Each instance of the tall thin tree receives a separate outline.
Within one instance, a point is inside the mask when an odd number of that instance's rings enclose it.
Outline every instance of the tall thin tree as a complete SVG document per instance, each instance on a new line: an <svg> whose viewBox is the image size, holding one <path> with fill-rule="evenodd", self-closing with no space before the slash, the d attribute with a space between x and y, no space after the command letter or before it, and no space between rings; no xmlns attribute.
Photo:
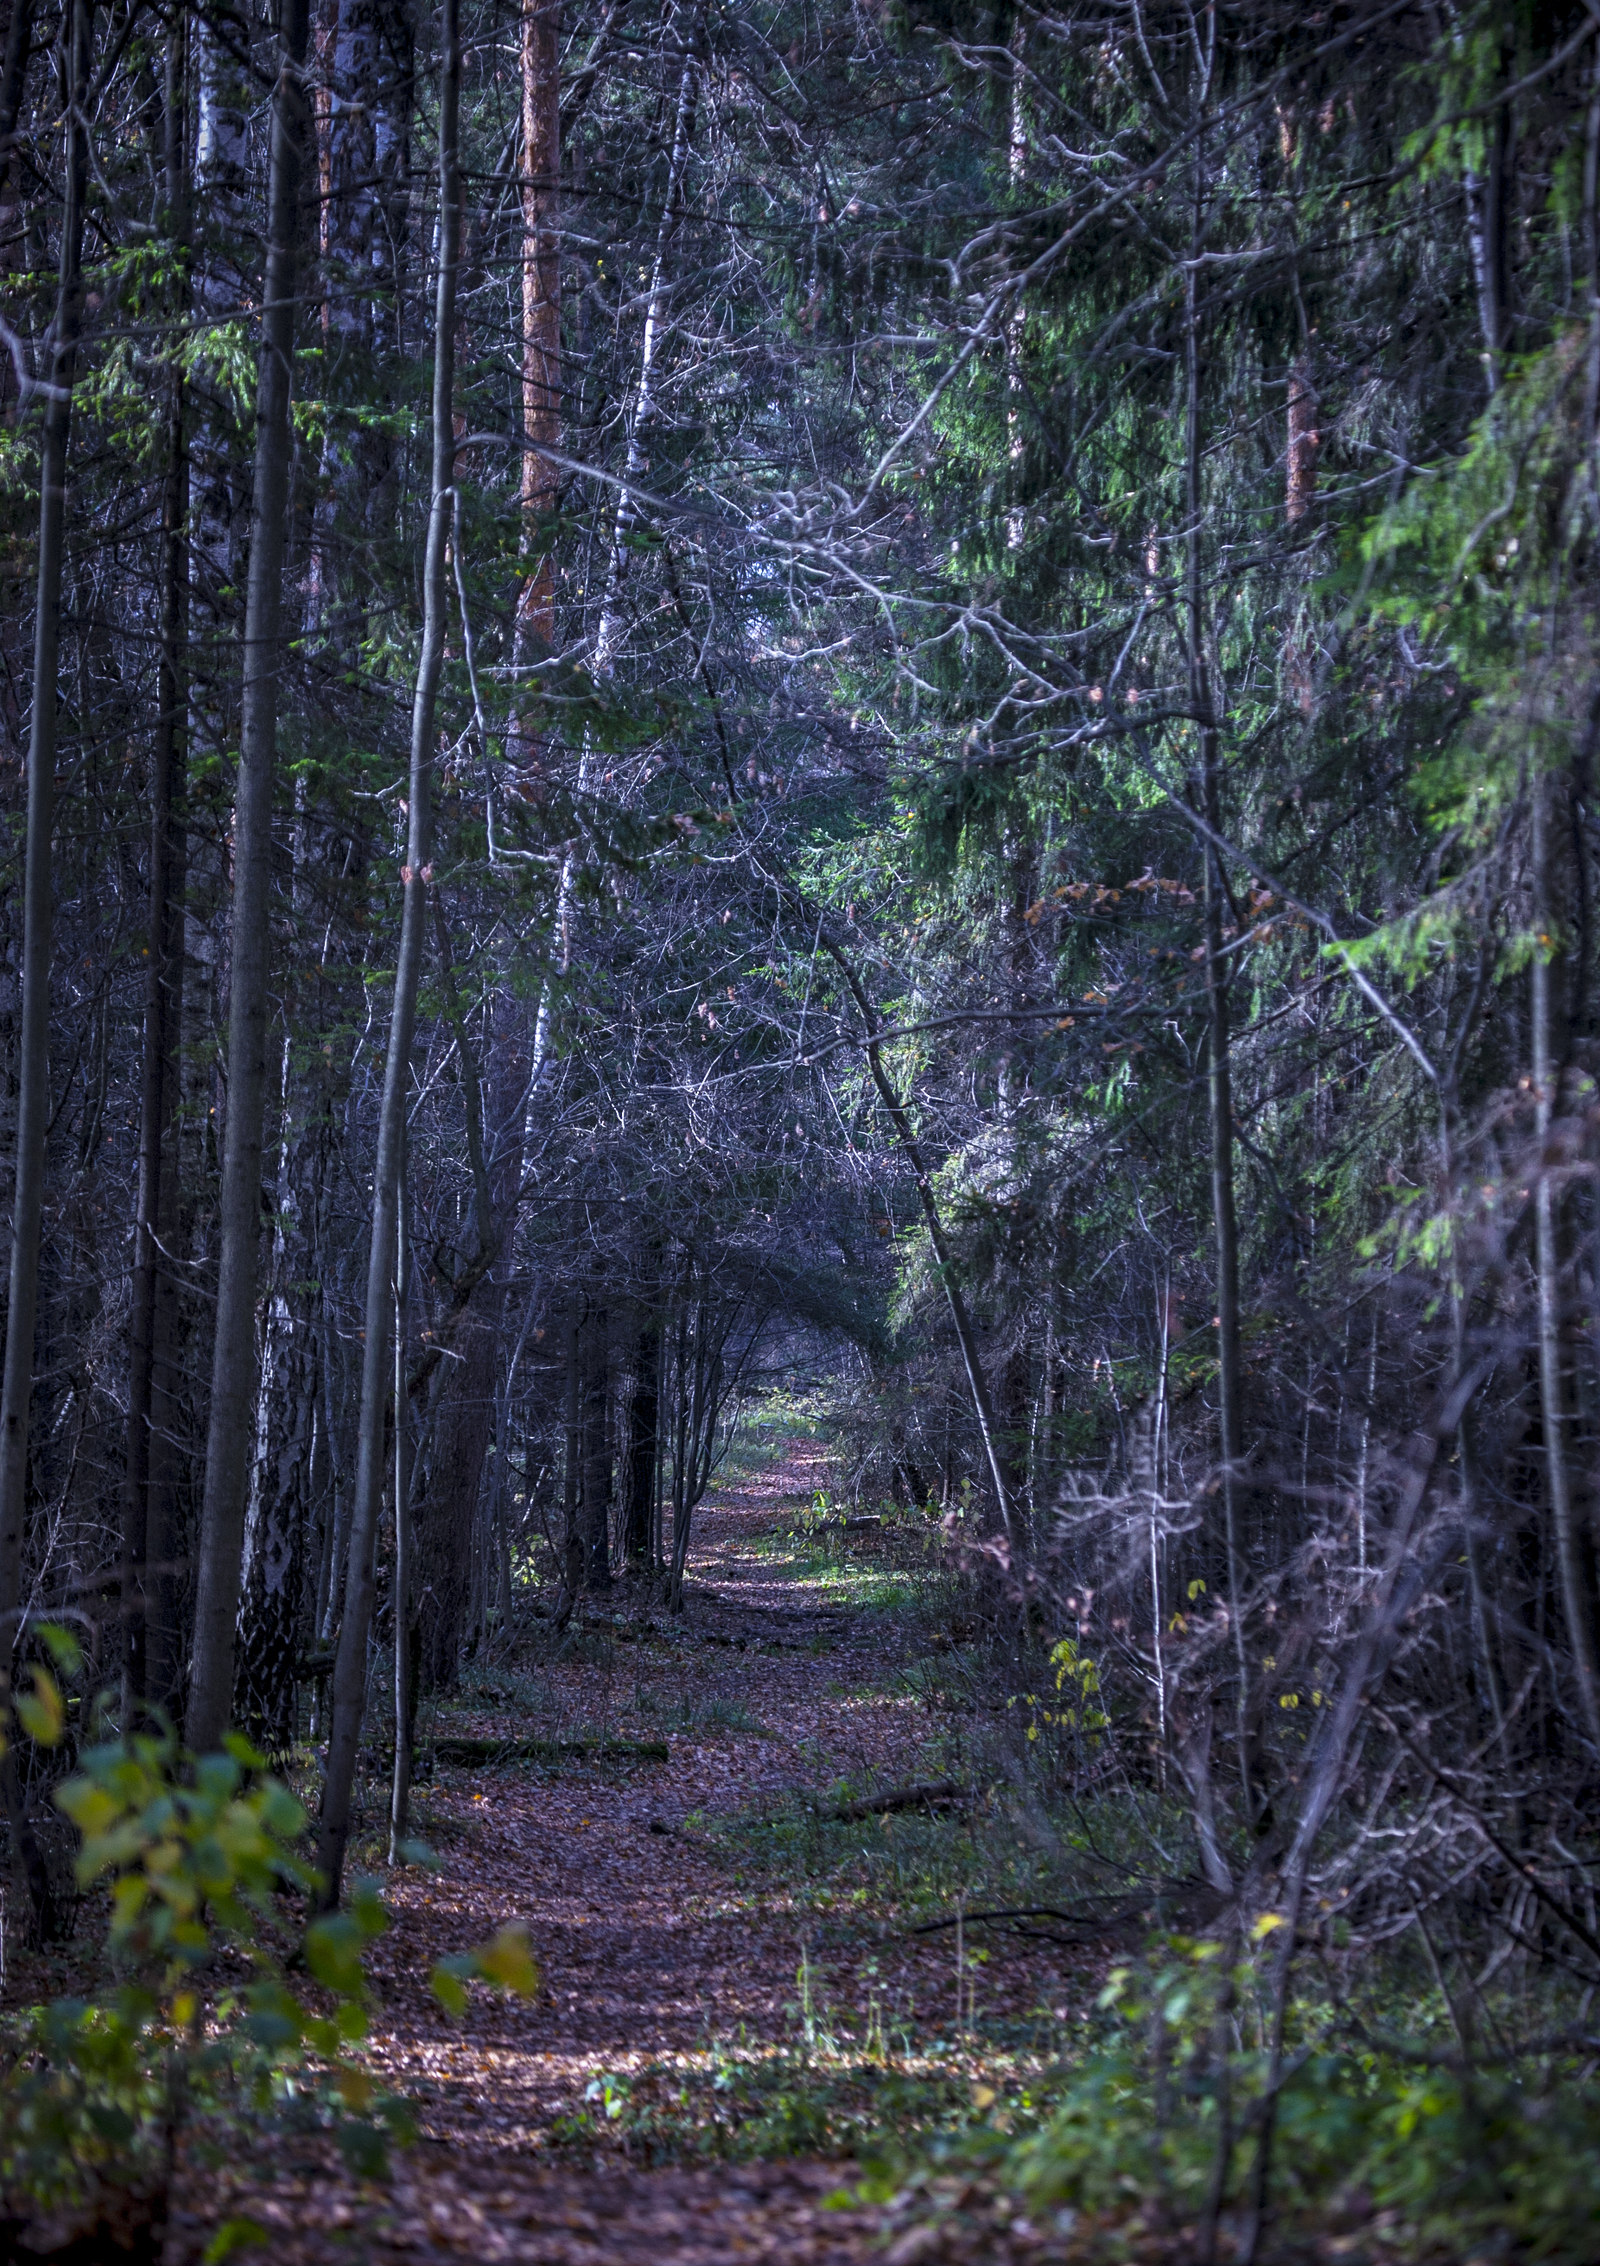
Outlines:
<svg viewBox="0 0 1600 2266"><path fill-rule="evenodd" d="M554 589L552 565L541 529L556 505L560 473L543 451L555 449L560 433L560 248L557 219L560 136L560 67L556 0L522 0L522 96L520 173L523 220L522 293L522 381L524 430L531 445L524 453L521 475L522 542L529 564L515 619L519 665L547 653L554 639Z"/></svg>
<svg viewBox="0 0 1600 2266"><path fill-rule="evenodd" d="M1183 327L1185 358L1185 641L1190 700L1200 745L1194 792L1206 829L1203 902L1211 1177L1218 1349L1218 1401L1225 1559L1237 1678L1236 1736L1245 1796L1250 1797L1247 1737L1249 1674L1243 1628L1243 1567L1239 1513L1239 1476L1243 1453L1243 1364L1234 1168L1234 1117L1232 1084L1226 877L1217 843L1221 832L1221 748L1206 619L1204 571L1205 504L1202 481L1201 383L1202 343L1197 280L1206 227L1203 140L1196 151L1192 257L1183 270ZM1202 114L1210 96L1209 65L1197 97Z"/></svg>
<svg viewBox="0 0 1600 2266"><path fill-rule="evenodd" d="M234 815L228 1089L220 1212L221 1246L187 1734L197 1751L216 1745L229 1721L252 1424L259 1381L255 1315L262 1222L262 1162L270 943L269 904L277 727L281 696L283 580L292 443L290 415L308 106L304 75L309 29L309 0L285 0L278 75L272 100L266 273L258 373L252 531L246 593L240 750Z"/></svg>
<svg viewBox="0 0 1600 2266"><path fill-rule="evenodd" d="M392 1383L390 1353L403 1180L406 1109L431 870L435 719L449 617L448 548L453 515L455 312L460 224L457 145L460 71L458 0L441 0L438 108L439 254L435 312L431 504L424 563L424 622L413 706L403 913L379 1127L367 1285L357 1462L344 1607L333 1679L332 1718L321 1811L318 1860L325 1906L337 1905L351 1820L351 1798L366 1689L367 1649L375 1586L374 1558Z"/></svg>
<svg viewBox="0 0 1600 2266"><path fill-rule="evenodd" d="M50 1087L49 1034L54 874L52 849L58 714L58 682L69 438L81 308L81 262L87 165L87 93L92 34L91 0L73 0L66 31L62 92L65 123L64 192L56 306L49 353L40 468L40 505L32 698L27 767L21 1035L9 1297L0 1419L0 1720L8 1711L22 1594L30 1429ZM15 1850L23 1865L41 1934L51 1932L53 1913L47 1872L23 1817L13 1749L8 1746L0 1764L0 1783Z"/></svg>
<svg viewBox="0 0 1600 2266"><path fill-rule="evenodd" d="M167 1426L170 1379L157 1377L170 1334L170 1280L162 1230L173 1213L171 1134L177 1090L177 1047L182 1015L184 920L189 467L185 427L185 384L181 357L175 354L169 376L161 546L161 635L150 779L150 851L138 1164L130 1321L128 1452L125 1476L122 1577L124 1720L146 1696L170 1699L170 1569L176 1543L167 1477L171 1458L155 1450L156 1433ZM177 14L168 35L164 100L165 165L168 226L176 262L174 315L181 326L187 305L186 15ZM151 1634L158 1655L151 1684Z"/></svg>

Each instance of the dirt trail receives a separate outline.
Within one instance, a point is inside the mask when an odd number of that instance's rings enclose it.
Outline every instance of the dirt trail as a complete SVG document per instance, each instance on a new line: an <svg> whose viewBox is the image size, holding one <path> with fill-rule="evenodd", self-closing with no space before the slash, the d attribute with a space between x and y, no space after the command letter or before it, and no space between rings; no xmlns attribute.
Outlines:
<svg viewBox="0 0 1600 2266"><path fill-rule="evenodd" d="M384 1884L396 1925L375 1951L374 2059L417 2106L424 2133L384 2191L345 2179L321 2145L279 2150L270 2181L211 2172L175 2225L169 2257L188 2266L229 2211L267 2229L275 2261L417 2258L548 2261L787 2259L799 2266L864 2257L876 2219L822 2204L840 2186L838 2166L747 2164L641 2171L617 2159L586 2171L551 2162L551 2124L582 2111L589 2081L739 2033L772 2040L790 2031L799 1948L792 1918L752 1912L704 1841L705 1822L788 1790L913 1777L928 1720L892 1691L894 1654L911 1640L890 1613L855 1611L774 1558L775 1540L823 1474L822 1451L798 1450L781 1469L714 1497L699 1517L685 1623L636 1640L589 1639L589 1662L539 1670L544 1721L495 1692L449 1727L511 1737L585 1731L666 1740L667 1762L451 1771L419 1795L419 1826L444 1860L440 1874L405 1873ZM544 1973L543 1989L530 2005L477 1996L463 2023L442 2016L425 1987L431 1962L513 1920L526 1922ZM909 1947L907 1974L931 1956ZM633 1608L619 1588L612 1611Z"/></svg>

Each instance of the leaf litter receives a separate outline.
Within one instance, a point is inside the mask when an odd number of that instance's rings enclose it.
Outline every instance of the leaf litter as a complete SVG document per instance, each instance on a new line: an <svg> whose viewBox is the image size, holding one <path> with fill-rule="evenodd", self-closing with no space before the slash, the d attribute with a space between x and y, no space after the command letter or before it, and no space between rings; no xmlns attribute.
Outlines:
<svg viewBox="0 0 1600 2266"><path fill-rule="evenodd" d="M283 2135L227 2164L191 2158L180 2177L166 2248L169 2266L227 2255L270 2255L275 2266L465 2257L570 2266L659 2258L694 2266L767 2259L822 2266L879 2255L895 2213L860 2203L848 2160L648 2162L610 2119L635 2082L644 2098L717 2061L787 2050L818 2007L846 2040L898 2017L907 2053L914 2028L946 2031L943 2059L959 2080L977 1967L952 1975L949 1941L913 1937L864 1911L819 1927L815 1905L775 1874L748 1890L725 1831L762 1809L804 1810L931 1775L929 1718L901 1677L920 1636L890 1602L866 1611L786 1558L781 1541L822 1475L824 1451L801 1446L782 1467L710 1499L701 1512L683 1620L667 1625L622 1584L536 1680L491 1672L450 1711L450 1732L476 1739L664 1740L668 1759L445 1768L417 1789L415 1828L437 1853L439 1870L403 1869L383 1881L393 1928L372 1950L371 2070L412 2102L420 2132L381 2184L354 2177L319 2134ZM449 2018L427 1987L436 1960L518 1922L528 1929L543 1980L530 2003L472 1986L464 2018ZM1060 1961L1025 1946L982 1975L986 2009L1020 2019L1063 1994ZM984 2256L1034 2255L988 2224ZM366 1813L375 1832L386 1792L375 1760ZM870 1817L859 1834L893 1831L892 1817Z"/></svg>

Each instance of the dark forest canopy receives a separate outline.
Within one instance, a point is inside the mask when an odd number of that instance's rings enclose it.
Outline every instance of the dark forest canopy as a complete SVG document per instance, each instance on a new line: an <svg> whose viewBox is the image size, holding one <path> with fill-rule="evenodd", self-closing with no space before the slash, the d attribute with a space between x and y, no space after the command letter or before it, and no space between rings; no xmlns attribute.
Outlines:
<svg viewBox="0 0 1600 2266"><path fill-rule="evenodd" d="M1089 1647L1128 1761L1190 1812L1197 1868L1219 1897L1290 1913L1356 1882L1375 1910L1409 1910L1419 1857L1386 1874L1364 1803L1440 1801L1446 1757L1476 1790L1434 1824L1429 1865L1523 1926L1529 1866L1590 1930L1600 1715L1596 742L1600 734L1600 19L1588 5L1422 4L723 5L720 0L284 0L268 9L10 0L1 90L0 1209L12 1236L0 1453L0 1665L36 1662L41 1621L72 1629L124 1732L151 1706L207 1749L234 1723L272 1755L326 1743L319 1864L336 1900L368 1709L389 1727L530 1614L560 1624L619 1579L679 1610L692 1517L741 1406L796 1363L833 1376L856 1499L929 1511L969 1540L973 1594L1007 1641ZM35 1830L56 1766L19 1743L4 1760L10 1843L52 1925Z"/></svg>

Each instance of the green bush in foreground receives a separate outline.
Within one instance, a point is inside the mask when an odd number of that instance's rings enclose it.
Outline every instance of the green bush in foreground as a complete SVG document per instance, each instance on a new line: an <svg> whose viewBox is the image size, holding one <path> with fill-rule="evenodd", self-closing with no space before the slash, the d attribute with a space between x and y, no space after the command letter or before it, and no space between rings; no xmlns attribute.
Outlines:
<svg viewBox="0 0 1600 2266"><path fill-rule="evenodd" d="M194 1758L167 1732L93 1746L54 1798L82 1835L76 1870L80 1886L109 1888L107 1948L117 1985L95 2001L64 1999L27 2010L0 2027L0 2195L13 2215L80 2203L107 2186L162 2191L169 2184L180 2131L195 2118L222 2116L332 2131L352 2169L370 2175L383 2170L389 2140L409 2138L413 2123L403 2099L379 2089L356 2055L367 2033L365 1951L389 1924L375 1884L361 1881L345 1909L299 1926L294 1904L316 1891L317 1873L296 1851L308 1824L304 1807L244 1739L230 1735L221 1753ZM460 2010L468 1975L531 1993L538 1979L524 1936L508 1929L488 1945L440 1963L433 1986L447 2008ZM23 1726L43 1744L59 1736L65 1713L48 1678L36 1671L37 1692ZM312 1988L289 1982L302 1963Z"/></svg>
<svg viewBox="0 0 1600 2266"><path fill-rule="evenodd" d="M1235 2215L1254 2198L1269 2065L1265 2044L1271 1971L1259 1948L1271 1931L1269 1915L1251 1952L1231 1962L1218 1942L1167 1936L1140 1963L1115 1969L1100 1996L1096 2026L1057 2057L997 2052L975 2032L941 2046L848 2032L809 2003L795 2009L797 2035L782 2048L724 2045L692 2063L595 2074L583 2109L551 2132L558 2146L617 2145L646 2162L831 2154L860 2166L859 2200L937 2214L973 2186L1041 2226L1073 2226L1092 2248L1097 2225L1110 2241L1136 2214L1147 2227L1195 2228L1211 2209ZM1475 2068L1420 2041L1412 2055L1368 2043L1352 2010L1304 1995L1292 2005L1269 2164L1268 2209L1288 2237L1331 2219L1381 2222L1384 2255L1445 2251L1590 2266L1600 2225L1600 2097L1576 2051ZM1384 1975L1384 1999L1406 2003L1398 1969Z"/></svg>
<svg viewBox="0 0 1600 2266"><path fill-rule="evenodd" d="M1411 2243L1469 2244L1490 2237L1519 2257L1590 2266L1600 2225L1600 2091L1585 2077L1579 2054L1483 2069L1450 2055L1409 2057L1351 2042L1349 2017L1303 2001L1294 2009L1269 2161L1268 2208L1293 2224L1333 2209L1386 2218ZM956 2169L978 2173L1033 2214L1081 2213L1113 2220L1152 2207L1173 2224L1195 2224L1209 2208L1236 2209L1254 2194L1269 2066L1266 2050L1239 2041L1258 2025L1264 1979L1251 1959L1228 1971L1219 1946L1177 1939L1163 1964L1115 1971L1101 2000L1106 2028L1051 2080L1036 2118L996 2104L1012 2131L956 2129L913 2150L889 2146L871 2167L866 2192L878 2200Z"/></svg>

